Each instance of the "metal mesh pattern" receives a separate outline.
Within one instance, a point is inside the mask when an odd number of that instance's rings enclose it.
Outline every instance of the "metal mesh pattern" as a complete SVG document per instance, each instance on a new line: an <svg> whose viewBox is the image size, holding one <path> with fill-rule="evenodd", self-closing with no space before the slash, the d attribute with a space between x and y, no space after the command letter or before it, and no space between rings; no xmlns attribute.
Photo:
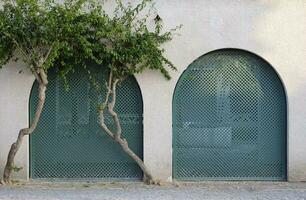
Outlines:
<svg viewBox="0 0 306 200"><path fill-rule="evenodd" d="M135 162L126 155L121 149L118 144L114 143L102 130L98 124L98 114L97 109L98 101L102 102L106 92L99 93L91 86L86 70L73 73L68 79L70 88L67 92L63 86L62 80L51 71L47 73L50 79L47 91L45 106L39 123L37 128L30 138L30 152L31 168L30 174L32 178L94 178L117 179L138 179L142 177L142 172ZM130 77L117 88L117 100L115 109L119 114L122 123L123 137L125 137L136 154L142 158L143 151L142 98L140 90L135 78ZM30 104L30 119L34 114L37 103L37 92L38 84L34 83L31 95ZM106 78L106 73L97 70L96 77L100 77L103 84ZM108 114L106 117L106 124L113 129L114 125L113 121Z"/></svg>
<svg viewBox="0 0 306 200"><path fill-rule="evenodd" d="M195 61L184 71L177 84L173 101L173 178L185 180L286 180L286 133L287 129L286 99L282 84L272 67L265 61L257 56L245 51L233 49L223 49L206 54Z"/></svg>

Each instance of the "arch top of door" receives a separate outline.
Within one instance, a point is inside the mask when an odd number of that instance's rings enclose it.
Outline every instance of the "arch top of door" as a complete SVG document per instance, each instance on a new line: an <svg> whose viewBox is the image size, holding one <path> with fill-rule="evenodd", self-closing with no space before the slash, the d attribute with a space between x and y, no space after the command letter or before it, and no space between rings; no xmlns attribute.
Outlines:
<svg viewBox="0 0 306 200"><path fill-rule="evenodd" d="M142 179L142 171L135 162L124 153L120 147L103 132L98 123L98 115L97 113L98 103L103 102L106 92L104 91L97 91L92 85L85 69L78 70L68 76L69 90L65 90L63 80L56 75L55 68L48 72L49 82L46 97L46 103L39 123L35 131L30 137L30 178L90 178L113 179L119 180L128 179ZM134 77L128 77L125 81L120 84L117 89L117 99L115 108L119 115L123 131L122 135L129 141L129 145L141 159L143 156L143 126L142 122L143 110L143 105L141 93L138 83ZM30 120L35 113L35 108L38 100L37 91L38 84L34 82L30 98ZM89 66L96 70L97 81L101 81L102 85L104 85L107 75L106 71L101 70L98 66ZM114 125L110 115L106 115L105 120L108 125L112 128Z"/></svg>
<svg viewBox="0 0 306 200"><path fill-rule="evenodd" d="M175 179L191 180L286 180L286 162L287 116L286 97L283 85L278 75L270 64L259 56L247 51L236 49L220 49L208 53L198 58L183 72L176 86L173 98L173 175Z"/></svg>

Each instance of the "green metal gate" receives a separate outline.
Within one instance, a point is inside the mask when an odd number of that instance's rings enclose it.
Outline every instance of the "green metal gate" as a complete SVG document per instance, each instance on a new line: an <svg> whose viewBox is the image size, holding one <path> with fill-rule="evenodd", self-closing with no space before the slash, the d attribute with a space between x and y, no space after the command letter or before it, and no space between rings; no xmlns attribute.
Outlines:
<svg viewBox="0 0 306 200"><path fill-rule="evenodd" d="M284 89L278 76L271 66L263 59L249 52L235 49L221 49L207 54L194 61L182 74L176 86L173 102L173 175L175 179L186 180L286 180L286 151L287 117L286 99Z"/></svg>
<svg viewBox="0 0 306 200"><path fill-rule="evenodd" d="M98 122L98 110L97 112L98 101L102 102L104 98L105 92L99 93L90 85L86 70L73 73L68 79L70 86L70 90L66 91L63 86L62 80L55 76L55 71L49 71L48 74L50 80L48 85L45 106L39 123L37 128L30 138L30 178L92 178L115 179L138 179L142 178L142 172L135 162L126 155L121 149L118 144L115 144L100 128ZM134 77L130 77L118 86L117 94L118 96L115 109L119 114L120 119L122 123L123 136L127 139L129 145L141 159L143 154L143 131L142 116L143 110L141 91ZM34 116L35 108L37 104L37 91L38 85L35 81L31 94L30 101L30 120ZM97 69L96 75L101 78L103 84L106 79L106 74ZM106 122L111 128L114 128L114 124L109 114L106 118Z"/></svg>

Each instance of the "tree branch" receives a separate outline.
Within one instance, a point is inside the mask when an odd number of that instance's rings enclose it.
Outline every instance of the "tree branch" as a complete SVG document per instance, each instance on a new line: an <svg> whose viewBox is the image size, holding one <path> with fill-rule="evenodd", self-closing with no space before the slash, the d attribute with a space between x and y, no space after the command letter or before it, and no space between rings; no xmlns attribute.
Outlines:
<svg viewBox="0 0 306 200"><path fill-rule="evenodd" d="M111 102L108 105L108 111L112 116L116 126L116 131L117 129L115 136L115 137L120 138L121 136L122 130L118 115L116 114L118 113L114 112L114 108L116 101L116 88L117 84L119 81L119 79L115 79L115 80L112 85L112 90L111 94L112 98Z"/></svg>
<svg viewBox="0 0 306 200"><path fill-rule="evenodd" d="M52 43L48 50L48 52L46 54L46 56L45 54L43 60L41 64L42 66L47 60L49 56L53 49L55 43L56 42Z"/></svg>
<svg viewBox="0 0 306 200"><path fill-rule="evenodd" d="M105 100L103 106L105 107L107 104L109 100L110 95L112 91L111 90L111 86L113 78L113 70L111 70L109 75L109 79L107 85L106 83L107 91L107 92Z"/></svg>
<svg viewBox="0 0 306 200"><path fill-rule="evenodd" d="M47 85L48 84L47 75L45 71L43 71L45 70L41 68L37 69L39 70L39 74L42 82L42 84Z"/></svg>
<svg viewBox="0 0 306 200"><path fill-rule="evenodd" d="M104 116L104 111L102 110L99 111L100 115L99 113L100 123L100 127L113 139L115 138L113 132L109 129L105 123Z"/></svg>
<svg viewBox="0 0 306 200"><path fill-rule="evenodd" d="M106 98L104 103L99 110L100 121L100 125L101 127L106 133L109 136L116 142L120 145L123 151L134 160L144 173L144 181L149 184L154 184L158 183L154 180L152 175L148 168L147 168L142 160L134 153L132 149L129 148L128 143L125 138L121 138L121 132L122 132L120 120L117 113L114 111L114 107L116 102L116 89L117 85L120 80L121 79L115 79L113 82L113 72L111 71L109 76L109 80L107 86L107 91ZM104 110L107 104L108 106L108 111L112 116L114 123L115 121L116 127L116 133L114 133L109 129L105 123L104 118ZM111 102L108 102L111 94L112 98Z"/></svg>
<svg viewBox="0 0 306 200"><path fill-rule="evenodd" d="M112 91L111 92L111 88L110 90L112 82L113 76L113 71L111 70L109 75L109 79L107 85L106 83L107 91L106 97L104 103L100 106L99 111L100 125L103 130L113 139L114 139L114 135L112 131L109 129L105 123L104 114L104 109L105 109Z"/></svg>
<svg viewBox="0 0 306 200"><path fill-rule="evenodd" d="M23 49L19 43L18 43L14 37L10 36L11 35L5 32L3 32L4 35L11 39L16 46L17 48L20 52L27 60L28 63L31 64L31 60L33 60L29 58L27 54Z"/></svg>
<svg viewBox="0 0 306 200"><path fill-rule="evenodd" d="M34 118L31 124L31 125L28 130L25 134L26 135L28 135L32 133L35 129L37 125L41 115L45 101L46 85L44 84L39 84L39 90L38 103L35 114Z"/></svg>
<svg viewBox="0 0 306 200"><path fill-rule="evenodd" d="M36 79L39 84L42 84L42 81L36 69L32 66L31 65L30 69L32 73L35 77Z"/></svg>

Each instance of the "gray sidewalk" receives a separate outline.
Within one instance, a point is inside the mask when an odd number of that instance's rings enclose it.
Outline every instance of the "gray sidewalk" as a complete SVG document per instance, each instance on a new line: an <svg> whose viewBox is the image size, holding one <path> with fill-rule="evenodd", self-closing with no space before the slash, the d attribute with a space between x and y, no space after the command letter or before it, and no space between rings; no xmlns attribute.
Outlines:
<svg viewBox="0 0 306 200"><path fill-rule="evenodd" d="M17 183L13 186L0 186L0 199L8 199L51 200L58 200L62 199L69 200L77 200L88 199L101 200L105 199L110 200L121 200L125 199L140 200L149 200L156 199L161 200L165 199L168 200L173 199L177 200L190 199L239 199L243 200L248 199L278 199L299 200L306 199L306 183L267 182L212 182L190 183L182 182L175 184L165 184L161 186L151 186L145 185L139 182L133 183L130 182L126 183L108 182L110 183L96 182L43 182L33 181L25 183L21 182Z"/></svg>

